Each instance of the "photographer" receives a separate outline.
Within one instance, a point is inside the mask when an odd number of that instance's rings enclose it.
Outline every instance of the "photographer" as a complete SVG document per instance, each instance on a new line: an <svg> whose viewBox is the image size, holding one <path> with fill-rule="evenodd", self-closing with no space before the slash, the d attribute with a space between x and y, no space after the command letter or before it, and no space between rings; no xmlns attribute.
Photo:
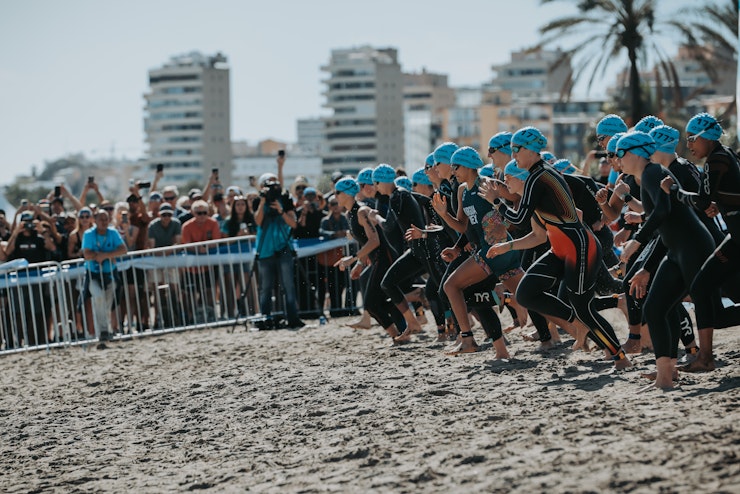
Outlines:
<svg viewBox="0 0 740 494"><path fill-rule="evenodd" d="M258 226L257 237L257 255L259 272L260 298L261 313L270 316L272 309L272 290L282 280L281 286L285 293L286 303L287 324L289 328L299 328L305 325L298 317L295 284L293 250L291 244L291 229L297 226L294 206L288 194L282 190L281 180L273 174L267 173L261 176L259 180L260 191L258 204L254 214L255 222ZM277 158L279 177L282 178L282 168L286 159L283 154Z"/></svg>

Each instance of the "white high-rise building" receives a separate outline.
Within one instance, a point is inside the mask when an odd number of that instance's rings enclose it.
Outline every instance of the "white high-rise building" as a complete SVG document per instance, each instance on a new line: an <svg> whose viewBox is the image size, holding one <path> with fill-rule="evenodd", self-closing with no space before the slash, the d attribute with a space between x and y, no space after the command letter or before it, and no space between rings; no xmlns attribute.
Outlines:
<svg viewBox="0 0 740 494"><path fill-rule="evenodd" d="M149 71L150 91L144 95L146 101L144 123L148 148L148 166L152 172L158 163L164 164L165 184L185 185L194 182L203 183L214 168L218 168L221 183L230 182L232 163L230 125L230 94L229 71L226 57L219 53L213 56L205 56L196 51L188 54L176 56L162 66Z"/></svg>
<svg viewBox="0 0 740 494"><path fill-rule="evenodd" d="M397 50L392 48L377 48L363 46L354 48L332 50L330 63L321 69L330 75L324 82L327 88L325 92L326 102L323 106L332 110L332 115L324 118L324 139L325 147L322 151L322 161L325 174L337 170L352 174L367 166L373 166L379 163L387 163L393 166L404 164L403 76L397 57Z"/></svg>

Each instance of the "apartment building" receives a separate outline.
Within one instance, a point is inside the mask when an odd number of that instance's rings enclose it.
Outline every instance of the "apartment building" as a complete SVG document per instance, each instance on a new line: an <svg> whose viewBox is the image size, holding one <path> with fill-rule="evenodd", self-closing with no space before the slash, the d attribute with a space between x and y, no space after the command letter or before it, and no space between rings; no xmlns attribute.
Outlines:
<svg viewBox="0 0 740 494"><path fill-rule="evenodd" d="M418 73L403 73L404 83L403 93L404 103L404 153L407 170L412 170L423 165L425 158L442 140L446 111L455 105L455 90L448 86L448 75L429 72L425 69Z"/></svg>

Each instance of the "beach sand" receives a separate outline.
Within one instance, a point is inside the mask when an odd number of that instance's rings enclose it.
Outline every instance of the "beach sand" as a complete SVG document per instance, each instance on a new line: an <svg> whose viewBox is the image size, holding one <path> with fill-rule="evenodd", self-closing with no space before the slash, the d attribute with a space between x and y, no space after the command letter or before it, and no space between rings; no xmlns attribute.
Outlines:
<svg viewBox="0 0 740 494"><path fill-rule="evenodd" d="M715 331L719 369L709 374L682 375L677 391L639 390L648 383L638 372L653 369L654 357L647 353L634 357L635 369L615 374L601 352L572 353L567 335L564 345L546 355L535 352L536 344L523 341L521 329L508 335L513 359L507 363L493 360L493 350L457 357L444 357L430 322L425 333L406 346L392 347L381 329L355 330L343 326L347 318L295 331L251 331L220 328L155 336L111 343L106 350L78 347L0 356L2 395L0 402L0 485L3 492L179 492L192 490L278 492L740 492L740 328ZM626 334L622 316L606 311L615 323L622 341ZM480 343L484 337L479 327L475 335Z"/></svg>

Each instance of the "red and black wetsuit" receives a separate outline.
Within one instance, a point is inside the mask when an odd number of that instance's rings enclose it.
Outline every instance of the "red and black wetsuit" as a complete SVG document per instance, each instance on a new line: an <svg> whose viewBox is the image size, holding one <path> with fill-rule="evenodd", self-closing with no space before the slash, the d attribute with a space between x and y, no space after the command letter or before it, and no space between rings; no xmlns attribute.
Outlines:
<svg viewBox="0 0 740 494"><path fill-rule="evenodd" d="M600 246L589 229L579 220L574 202L567 184L561 175L541 160L529 169L529 175L524 185L524 190L518 209L514 210L497 200L499 211L510 222L517 225L529 222L533 214L545 226L551 246L550 250L530 267L519 285L516 296L521 304L538 312L571 321L576 317L591 329L593 339L616 357L622 357L623 353L612 327L592 306L597 272L601 259ZM559 284L561 280L565 280L568 302L563 301L551 293L551 289Z"/></svg>

